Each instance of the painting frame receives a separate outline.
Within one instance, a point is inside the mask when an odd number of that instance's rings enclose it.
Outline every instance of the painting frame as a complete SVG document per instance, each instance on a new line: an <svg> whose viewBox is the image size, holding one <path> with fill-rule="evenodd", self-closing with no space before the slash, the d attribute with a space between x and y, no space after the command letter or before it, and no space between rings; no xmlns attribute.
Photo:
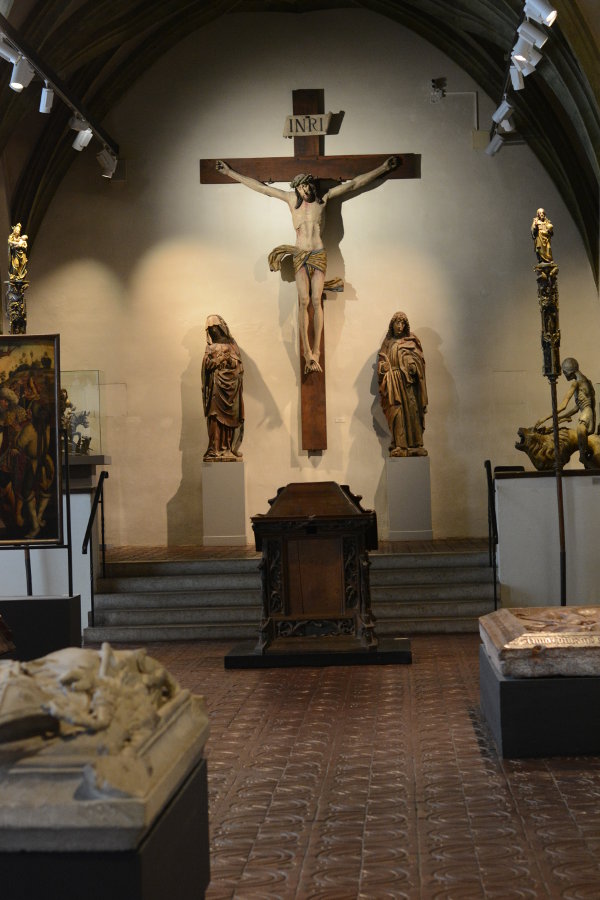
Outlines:
<svg viewBox="0 0 600 900"><path fill-rule="evenodd" d="M56 334L30 335L26 334L10 335L0 334L0 548L31 547L63 547L62 452L60 369L60 336Z"/></svg>

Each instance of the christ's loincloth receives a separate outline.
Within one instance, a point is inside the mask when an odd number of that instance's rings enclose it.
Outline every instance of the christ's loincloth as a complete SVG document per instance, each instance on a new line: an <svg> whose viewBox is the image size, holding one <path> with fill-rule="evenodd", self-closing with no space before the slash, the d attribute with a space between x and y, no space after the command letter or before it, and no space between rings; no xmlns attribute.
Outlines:
<svg viewBox="0 0 600 900"><path fill-rule="evenodd" d="M327 266L327 252L322 248L315 250L300 250L292 245L281 245L273 249L268 258L270 271L279 271L283 260L288 256L292 255L295 275L303 266L307 270L309 277L317 270L325 273ZM343 282L341 278L337 277L325 281L323 290L338 291L343 291Z"/></svg>

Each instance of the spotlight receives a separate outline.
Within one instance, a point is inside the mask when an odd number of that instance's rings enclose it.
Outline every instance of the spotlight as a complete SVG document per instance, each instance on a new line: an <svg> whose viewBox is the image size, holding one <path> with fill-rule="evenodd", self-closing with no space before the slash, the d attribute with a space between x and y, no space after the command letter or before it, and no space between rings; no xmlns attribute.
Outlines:
<svg viewBox="0 0 600 900"><path fill-rule="evenodd" d="M529 75L535 70L535 66L542 60L542 54L535 50L532 44L531 44L522 37L519 37L513 49L511 57L514 64L525 76Z"/></svg>
<svg viewBox="0 0 600 900"><path fill-rule="evenodd" d="M524 80L523 75L519 69L514 65L510 65L510 76L513 90L517 91L524 88Z"/></svg>
<svg viewBox="0 0 600 900"><path fill-rule="evenodd" d="M486 154L491 156L496 154L500 149L503 143L503 139L501 135L496 132L493 136L485 151Z"/></svg>
<svg viewBox="0 0 600 900"><path fill-rule="evenodd" d="M18 52L11 47L5 43L3 36L0 36L0 57L14 64L17 60L19 56Z"/></svg>
<svg viewBox="0 0 600 900"><path fill-rule="evenodd" d="M518 34L531 44L541 49L548 39L548 35L544 32L537 28L528 21L525 21L517 28Z"/></svg>
<svg viewBox="0 0 600 900"><path fill-rule="evenodd" d="M78 115L75 115L70 118L69 123L70 128L79 132L84 131L89 128L87 121L82 118Z"/></svg>
<svg viewBox="0 0 600 900"><path fill-rule="evenodd" d="M513 106L504 98L502 102L492 116L492 120L497 124L504 120L509 118L512 114L513 110Z"/></svg>
<svg viewBox="0 0 600 900"><path fill-rule="evenodd" d="M557 18L557 10L552 7L546 0L525 0L524 12L527 17L539 23L547 26L551 26Z"/></svg>
<svg viewBox="0 0 600 900"><path fill-rule="evenodd" d="M117 159L108 149L104 148L96 157L97 160L102 170L102 177L111 178L115 171L117 166Z"/></svg>
<svg viewBox="0 0 600 900"><path fill-rule="evenodd" d="M73 141L72 146L75 150L80 151L86 147L89 143L93 135L91 128L87 127L86 129L80 130Z"/></svg>
<svg viewBox="0 0 600 900"><path fill-rule="evenodd" d="M517 63L528 64L534 68L542 60L542 55L537 51L529 41L520 35L512 51L512 58Z"/></svg>
<svg viewBox="0 0 600 900"><path fill-rule="evenodd" d="M19 56L14 64L9 86L13 90L18 93L28 86L34 76L35 72L27 60L23 56Z"/></svg>
<svg viewBox="0 0 600 900"><path fill-rule="evenodd" d="M42 89L40 101L39 112L46 114L50 113L52 107L54 96L53 89L49 87L47 83Z"/></svg>

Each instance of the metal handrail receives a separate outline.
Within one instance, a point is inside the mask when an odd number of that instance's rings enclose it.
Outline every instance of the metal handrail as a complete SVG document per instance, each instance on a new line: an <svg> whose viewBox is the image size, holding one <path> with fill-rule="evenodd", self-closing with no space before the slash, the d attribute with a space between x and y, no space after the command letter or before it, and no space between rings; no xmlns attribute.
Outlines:
<svg viewBox="0 0 600 900"><path fill-rule="evenodd" d="M101 471L94 496L90 514L82 545L82 554L86 554L90 542L92 537L92 531L99 505L101 509L101 544L100 544L102 559L102 577L106 577L106 556L104 514L104 505L103 490L104 482L109 476L107 471ZM90 553L90 586L91 608L91 625L93 628L95 623L94 596L94 578L93 553Z"/></svg>

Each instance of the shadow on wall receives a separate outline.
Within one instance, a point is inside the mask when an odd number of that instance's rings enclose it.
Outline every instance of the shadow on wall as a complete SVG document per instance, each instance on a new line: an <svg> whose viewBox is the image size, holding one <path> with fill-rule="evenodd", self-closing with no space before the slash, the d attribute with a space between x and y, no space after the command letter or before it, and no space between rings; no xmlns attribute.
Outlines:
<svg viewBox="0 0 600 900"><path fill-rule="evenodd" d="M261 407L257 420L249 422L247 418L248 414L248 407L246 407L245 437L253 441L259 429L264 429L271 431L278 429L283 425L282 417L272 392L262 376L259 368L251 355L240 345L240 350L244 367L244 395L246 399L252 398L255 403L260 403ZM244 448L242 444L242 453Z"/></svg>
<svg viewBox="0 0 600 900"><path fill-rule="evenodd" d="M186 333L182 342L190 355L190 362L181 377L181 433L179 446L181 453L182 477L176 493L167 503L167 546L201 545L203 533L202 492L202 463L207 444L207 432L203 410L201 372L206 340L206 334L203 326L196 326Z"/></svg>

